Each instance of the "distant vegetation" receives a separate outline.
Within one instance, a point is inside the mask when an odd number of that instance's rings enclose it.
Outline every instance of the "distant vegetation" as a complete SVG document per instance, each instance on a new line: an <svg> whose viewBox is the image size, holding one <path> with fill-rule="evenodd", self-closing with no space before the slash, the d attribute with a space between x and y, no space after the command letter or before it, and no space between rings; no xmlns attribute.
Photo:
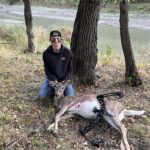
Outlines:
<svg viewBox="0 0 150 150"><path fill-rule="evenodd" d="M34 4L45 5L51 6L50 5L62 6L60 5L65 6L71 6L69 7L73 6L77 6L80 0L32 0L33 5ZM102 5L111 4L117 4L121 1L119 0L102 0ZM134 4L145 3L149 3L150 1L150 0L127 0L130 2L128 3ZM18 2L22 2L22 0L1 0L1 2L6 3L13 4Z"/></svg>
<svg viewBox="0 0 150 150"><path fill-rule="evenodd" d="M21 52L21 53L26 52L27 48L27 40L26 31L24 26L0 26L0 49L12 49L10 50ZM49 44L48 38L49 36L49 31L48 31L44 28L40 26L35 26L33 30L34 34L36 35L34 39L34 42L36 50L37 53L41 53ZM61 28L62 27L58 28L62 33L64 37L63 40L63 44L68 47L69 47L70 43L71 35L71 29Z"/></svg>
<svg viewBox="0 0 150 150"><path fill-rule="evenodd" d="M32 0L32 5L40 6L55 7L63 8L72 7L77 8L80 0ZM147 12L146 13L150 12L150 0L129 0L130 5L129 7L129 11L135 12L138 13L143 13ZM120 0L102 0L101 4L102 8L101 11L104 12L119 12L119 4ZM1 0L0 3L7 3L11 5L16 4L23 4L22 0Z"/></svg>

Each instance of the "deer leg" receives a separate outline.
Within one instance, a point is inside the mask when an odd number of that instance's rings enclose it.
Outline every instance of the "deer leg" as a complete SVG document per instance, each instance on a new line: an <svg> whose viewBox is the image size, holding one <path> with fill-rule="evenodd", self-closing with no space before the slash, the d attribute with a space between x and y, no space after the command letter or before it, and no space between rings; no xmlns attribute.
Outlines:
<svg viewBox="0 0 150 150"><path fill-rule="evenodd" d="M55 118L55 122L50 125L49 124L48 130L52 130L55 126L55 131L59 130L58 129L58 123L62 118L61 117L67 109L69 107L62 107L58 113L56 114Z"/></svg>
<svg viewBox="0 0 150 150"><path fill-rule="evenodd" d="M122 139L121 138L120 149L121 150L125 150L125 147Z"/></svg>
<svg viewBox="0 0 150 150"><path fill-rule="evenodd" d="M113 127L117 130L119 131L120 134L120 129L119 129L117 125L116 127L116 124L114 120L114 117L106 115L103 116L106 121ZM125 149L122 138L121 139L120 150L125 150Z"/></svg>
<svg viewBox="0 0 150 150"><path fill-rule="evenodd" d="M121 142L120 146L121 150L124 149L123 146L124 144L125 150L130 150L130 148L129 144L127 140L127 130L121 122L120 122L118 117L113 117L114 121L114 123L119 130L118 131L120 132L121 136Z"/></svg>
<svg viewBox="0 0 150 150"><path fill-rule="evenodd" d="M54 122L55 126L55 131L57 134L58 130L58 123L60 119L61 116L65 113L68 108L68 105L65 105L65 107L64 105L56 115L55 118L55 124Z"/></svg>
<svg viewBox="0 0 150 150"><path fill-rule="evenodd" d="M120 149L123 150L130 150L129 143L128 145L127 139L127 135L126 137L127 131L127 130L121 123L117 117L107 116L109 115L104 115L104 119L116 129L118 130L121 135L121 140Z"/></svg>
<svg viewBox="0 0 150 150"><path fill-rule="evenodd" d="M75 115L67 114L66 115L59 118L58 120L60 121L61 120L65 120L73 117ZM55 126L55 122L51 124L50 124L48 128L48 130L53 130L53 129ZM56 131L53 132L58 133Z"/></svg>
<svg viewBox="0 0 150 150"><path fill-rule="evenodd" d="M54 123L53 123L51 124L50 124L47 130L52 130L53 127L54 129Z"/></svg>
<svg viewBox="0 0 150 150"><path fill-rule="evenodd" d="M119 115L118 117L120 122L122 121L125 116L124 113L124 111L122 111Z"/></svg>

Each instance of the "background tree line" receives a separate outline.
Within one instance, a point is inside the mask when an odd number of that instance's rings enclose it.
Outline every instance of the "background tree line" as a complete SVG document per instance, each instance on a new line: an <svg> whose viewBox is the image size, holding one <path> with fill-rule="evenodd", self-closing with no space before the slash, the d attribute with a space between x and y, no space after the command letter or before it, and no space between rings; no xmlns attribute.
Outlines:
<svg viewBox="0 0 150 150"><path fill-rule="evenodd" d="M69 5L70 6L77 6L80 0L32 0L32 3L39 4L46 4L44 5L49 4L53 4L51 5L55 4L53 5L62 4L63 4L67 6ZM102 5L107 4L119 4L120 0L101 0L101 3ZM150 2L150 0L128 0L130 4L131 3L135 4L142 3L146 3ZM6 2L10 4L13 4L22 0L1 0L1 2Z"/></svg>

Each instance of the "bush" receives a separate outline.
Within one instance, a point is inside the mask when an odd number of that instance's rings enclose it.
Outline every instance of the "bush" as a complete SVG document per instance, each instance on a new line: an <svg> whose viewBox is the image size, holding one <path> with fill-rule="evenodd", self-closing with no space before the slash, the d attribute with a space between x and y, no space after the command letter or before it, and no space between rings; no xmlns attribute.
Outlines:
<svg viewBox="0 0 150 150"><path fill-rule="evenodd" d="M15 50L22 52L25 52L28 47L27 38L26 30L24 26L1 26L0 29L0 41L1 45L0 46L2 46L8 49ZM43 52L48 46L50 44L49 39L49 31L48 31L44 28L41 26L36 26L33 28L34 38L34 43L36 52ZM70 29L64 28L58 28L58 30L60 30L62 32L64 45L68 47L70 46L71 38L71 33L72 33Z"/></svg>
<svg viewBox="0 0 150 150"><path fill-rule="evenodd" d="M3 44L5 46L14 50L22 50L27 48L26 43L27 43L27 39L26 35L25 28L20 26L1 26L0 29L0 37Z"/></svg>

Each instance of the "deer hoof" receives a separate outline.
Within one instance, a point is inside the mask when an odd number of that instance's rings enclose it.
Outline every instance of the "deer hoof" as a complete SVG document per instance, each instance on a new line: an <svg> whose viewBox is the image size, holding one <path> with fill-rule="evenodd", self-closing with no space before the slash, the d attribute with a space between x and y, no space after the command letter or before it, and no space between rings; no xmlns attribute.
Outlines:
<svg viewBox="0 0 150 150"><path fill-rule="evenodd" d="M49 126L47 130L52 131L50 130L54 130L54 123L50 125Z"/></svg>

